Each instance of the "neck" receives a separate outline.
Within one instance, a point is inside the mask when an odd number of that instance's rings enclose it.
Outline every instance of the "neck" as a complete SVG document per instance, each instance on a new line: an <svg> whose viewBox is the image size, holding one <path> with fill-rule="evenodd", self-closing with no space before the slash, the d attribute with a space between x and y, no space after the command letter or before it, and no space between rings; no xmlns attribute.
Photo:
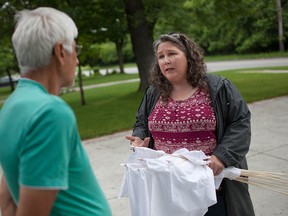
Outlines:
<svg viewBox="0 0 288 216"><path fill-rule="evenodd" d="M56 73L55 72L50 66L34 70L29 71L22 75L21 76L21 77L30 79L35 81L41 84L48 92L49 93L55 95L59 95L61 88L61 87L57 81Z"/></svg>
<svg viewBox="0 0 288 216"><path fill-rule="evenodd" d="M174 100L183 100L187 99L193 95L195 93L196 89L197 88L193 88L190 84L186 83L186 84L177 85L173 85L173 88L170 94L170 97Z"/></svg>
<svg viewBox="0 0 288 216"><path fill-rule="evenodd" d="M179 91L182 91L188 89L192 89L193 88L188 82L184 82L184 83L177 84L173 84L173 88L172 91L177 91L175 92Z"/></svg>

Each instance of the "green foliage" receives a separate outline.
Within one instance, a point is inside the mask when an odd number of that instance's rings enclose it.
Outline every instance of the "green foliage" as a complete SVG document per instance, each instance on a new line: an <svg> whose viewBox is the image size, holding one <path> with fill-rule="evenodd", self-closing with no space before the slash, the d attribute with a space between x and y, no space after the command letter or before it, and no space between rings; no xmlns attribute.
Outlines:
<svg viewBox="0 0 288 216"><path fill-rule="evenodd" d="M3 45L0 43L1 48L0 53L0 60L1 58L0 65L0 77L3 76L7 75L6 72L7 70L14 71L14 73L18 71L17 70L16 59L14 58L13 51L11 47L6 47L8 46Z"/></svg>
<svg viewBox="0 0 288 216"><path fill-rule="evenodd" d="M156 24L154 28L154 36L157 37L162 34L170 32L183 32L188 33L188 31L187 30L192 23L190 20L192 15L189 11L185 10L184 5L185 0L180 0L176 1L160 1L161 7L157 15L158 18ZM173 11L173 13L170 12Z"/></svg>
<svg viewBox="0 0 288 216"><path fill-rule="evenodd" d="M1 47L0 52L0 60L1 58L0 65L0 77L3 76L7 76L6 71L9 70L16 72L17 68L17 67L15 59L13 55L12 45L10 39L11 34L12 36L13 28L13 18L16 8L11 5L7 3L6 3L2 5L0 4L0 46Z"/></svg>
<svg viewBox="0 0 288 216"><path fill-rule="evenodd" d="M142 0L145 7L147 19L154 31L154 37L158 37L161 34L174 31L178 31L186 33L192 37L209 54L253 53L264 52L269 52L278 50L278 29L276 5L276 1L268 0L196 0L182 0L174 1L170 0L166 1L162 0ZM116 47L123 53L124 58L124 62L131 61L135 59L129 36L124 6L123 1L115 0L84 0L78 1L74 0L70 1L50 0L33 0L23 1L11 0L0 4L0 35L1 55L6 55L7 49L3 50L2 47L11 47L10 39L13 31L14 25L13 17L16 11L26 8L31 9L40 6L49 6L62 10L71 16L75 21L79 29L79 35L78 42L85 46L80 58L81 64L93 67L100 64L113 64L118 58ZM282 11L285 47L288 48L288 9L288 1L282 0ZM99 44L114 43L114 47L107 45L107 51L98 50ZM5 63L10 61L1 61Z"/></svg>
<svg viewBox="0 0 288 216"><path fill-rule="evenodd" d="M122 1L112 0L108 1L104 0L83 0L81 1L70 1L69 8L64 8L75 21L79 30L79 35L78 42L82 44L87 48L83 50L83 55L81 55L81 61L84 65L88 64L91 66L98 64L114 63L117 59L117 51L116 47L119 47L119 52L122 52L123 47L127 39L127 28L126 19L124 15L124 7ZM114 43L114 46L109 44ZM96 49L100 46L100 49Z"/></svg>
<svg viewBox="0 0 288 216"><path fill-rule="evenodd" d="M193 15L189 17L190 25L188 25L188 33L191 34L206 51L211 54L219 53L250 53L274 51L278 49L278 27L276 5L276 1L264 0L239 0L221 0L223 1L212 0L208 2L204 0L200 0L196 1L192 0L187 0L184 5L184 9L188 11ZM287 17L288 11L286 10L288 2L286 1L282 6L283 19L284 29L287 29L288 21ZM287 38L288 32L284 30L284 37ZM286 46L288 44L286 39Z"/></svg>
<svg viewBox="0 0 288 216"><path fill-rule="evenodd" d="M115 48L115 44L107 42L107 43L100 44L99 49L99 53L100 57L104 63L111 63L116 61L117 60L117 56Z"/></svg>

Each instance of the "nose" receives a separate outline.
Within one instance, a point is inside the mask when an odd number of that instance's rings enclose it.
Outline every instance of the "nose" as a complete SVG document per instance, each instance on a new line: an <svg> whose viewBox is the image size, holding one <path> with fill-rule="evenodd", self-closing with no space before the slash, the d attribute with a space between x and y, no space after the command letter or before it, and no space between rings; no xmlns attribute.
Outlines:
<svg viewBox="0 0 288 216"><path fill-rule="evenodd" d="M171 62L169 58L167 57L165 57L164 62L166 64L170 64Z"/></svg>

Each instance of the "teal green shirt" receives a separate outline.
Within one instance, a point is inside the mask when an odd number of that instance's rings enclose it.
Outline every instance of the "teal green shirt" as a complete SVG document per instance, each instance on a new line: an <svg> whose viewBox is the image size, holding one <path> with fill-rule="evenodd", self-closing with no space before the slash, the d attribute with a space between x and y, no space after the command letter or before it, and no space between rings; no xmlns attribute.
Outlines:
<svg viewBox="0 0 288 216"><path fill-rule="evenodd" d="M76 120L73 112L67 104L59 97L51 95L38 83L28 79L21 79L18 84L16 89L12 94L5 102L0 112L0 162L7 180L8 186L15 202L18 203L19 197L19 186L22 185L27 187L45 189L58 189L59 191L50 215L55 215L104 216L108 216L112 215L109 205L96 179L88 157L82 145L78 131Z"/></svg>

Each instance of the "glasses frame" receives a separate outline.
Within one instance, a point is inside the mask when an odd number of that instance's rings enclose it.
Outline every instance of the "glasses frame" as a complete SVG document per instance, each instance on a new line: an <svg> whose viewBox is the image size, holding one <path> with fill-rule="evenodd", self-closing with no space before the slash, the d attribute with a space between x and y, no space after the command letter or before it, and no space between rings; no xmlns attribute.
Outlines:
<svg viewBox="0 0 288 216"><path fill-rule="evenodd" d="M75 45L75 51L77 56L79 56L81 53L83 46L81 45Z"/></svg>

